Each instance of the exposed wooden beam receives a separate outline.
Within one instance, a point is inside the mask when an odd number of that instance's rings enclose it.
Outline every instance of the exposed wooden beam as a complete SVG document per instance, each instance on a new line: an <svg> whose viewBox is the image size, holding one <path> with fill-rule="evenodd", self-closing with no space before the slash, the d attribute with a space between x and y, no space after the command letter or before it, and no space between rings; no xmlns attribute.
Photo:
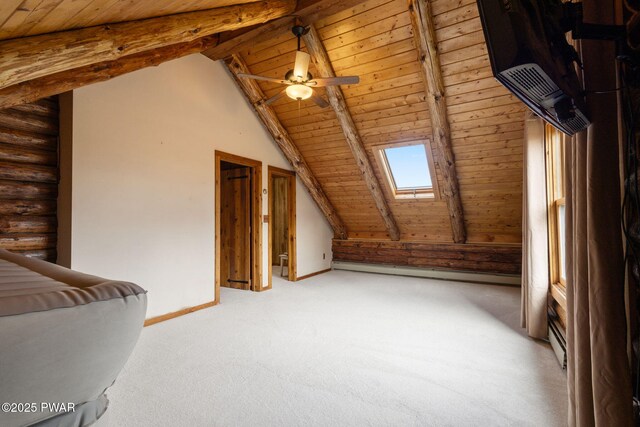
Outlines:
<svg viewBox="0 0 640 427"><path fill-rule="evenodd" d="M449 121L448 120L443 78L437 48L437 43L434 24L429 2L425 0L408 0L409 10L413 28L414 39L419 52L419 57L425 83L432 130L432 135L438 156L438 162L443 178L442 192L447 203L454 243L466 243L466 232L464 222L463 211L459 189L454 155L452 150Z"/></svg>
<svg viewBox="0 0 640 427"><path fill-rule="evenodd" d="M293 12L296 4L296 0L264 0L250 3L134 21L86 28L9 40L0 42L0 88L71 69L111 60L177 43L188 42L209 35L269 21Z"/></svg>
<svg viewBox="0 0 640 427"><path fill-rule="evenodd" d="M115 60L98 63L53 74L0 89L0 109L29 103L39 99L73 90L83 86L108 80L121 75L148 67L156 66L164 62L194 53L199 53L216 43L217 35L211 35L189 42L172 45L128 56Z"/></svg>
<svg viewBox="0 0 640 427"><path fill-rule="evenodd" d="M233 54L224 61L237 84L253 107L261 121L296 172L314 200L327 219L334 231L335 235L342 239L347 239L347 230L343 222L327 197L324 191L286 130L280 122L272 108L264 103L266 97L255 80L238 78L237 73L250 73L245 63L238 55Z"/></svg>
<svg viewBox="0 0 640 427"><path fill-rule="evenodd" d="M346 104L342 89L338 86L327 86L326 91L330 104L334 110L343 132L348 145L362 174L363 178L389 233L392 240L400 240L400 232L392 213L385 198L378 180L374 172L362 140ZM309 30L303 37L308 51L321 77L335 77L335 73L323 44L313 24L308 26Z"/></svg>
<svg viewBox="0 0 640 427"><path fill-rule="evenodd" d="M224 32L219 35L219 40L217 45L203 52L203 54L214 60L223 59L233 53L237 52L241 49L259 38L263 39L271 33L286 32L292 27L295 18L303 19L307 22L314 22L318 20L355 6L362 3L362 0L299 0L293 15L277 19L265 24L258 25L247 27L237 30Z"/></svg>

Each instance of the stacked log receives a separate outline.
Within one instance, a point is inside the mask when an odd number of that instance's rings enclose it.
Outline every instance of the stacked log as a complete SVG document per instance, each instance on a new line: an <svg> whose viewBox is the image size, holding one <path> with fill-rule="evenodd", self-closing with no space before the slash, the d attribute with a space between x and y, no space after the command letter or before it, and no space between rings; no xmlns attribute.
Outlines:
<svg viewBox="0 0 640 427"><path fill-rule="evenodd" d="M55 262L57 257L56 249L57 237L57 200L59 174L58 157L59 109L57 96L5 109L0 111L0 247L27 255Z"/></svg>
<svg viewBox="0 0 640 427"><path fill-rule="evenodd" d="M398 242L366 240L342 240L334 239L332 249L334 261L338 261L413 267L442 270L490 273L517 275L521 274L521 259L522 255L520 245L461 244L417 242L402 241Z"/></svg>

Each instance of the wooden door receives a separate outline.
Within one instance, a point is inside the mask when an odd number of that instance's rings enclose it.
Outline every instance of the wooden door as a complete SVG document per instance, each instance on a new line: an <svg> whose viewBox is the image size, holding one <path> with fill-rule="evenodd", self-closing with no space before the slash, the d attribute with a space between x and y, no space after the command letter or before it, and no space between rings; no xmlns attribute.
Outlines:
<svg viewBox="0 0 640 427"><path fill-rule="evenodd" d="M288 253L289 234L288 225L289 225L287 192L289 184L289 178L276 176L273 177L271 197L272 205L271 222L272 220L272 259L278 264L280 254Z"/></svg>
<svg viewBox="0 0 640 427"><path fill-rule="evenodd" d="M220 234L221 253L220 258L220 286L249 290L251 286L251 203L251 172L249 167L242 167L221 171L220 187L221 191Z"/></svg>

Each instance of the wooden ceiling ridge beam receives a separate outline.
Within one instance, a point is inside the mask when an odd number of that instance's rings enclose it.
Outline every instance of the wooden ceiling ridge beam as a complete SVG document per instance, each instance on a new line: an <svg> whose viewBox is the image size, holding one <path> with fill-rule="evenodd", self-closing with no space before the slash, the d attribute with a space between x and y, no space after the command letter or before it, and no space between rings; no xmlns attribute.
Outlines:
<svg viewBox="0 0 640 427"><path fill-rule="evenodd" d="M360 135L346 104L343 92L339 86L327 86L326 91L330 104L334 110L349 147L360 170L367 187L384 222L391 240L400 240L400 231L375 174ZM328 55L314 26L310 23L309 30L303 37L306 46L321 76L326 77L336 77Z"/></svg>
<svg viewBox="0 0 640 427"><path fill-rule="evenodd" d="M124 57L116 60L97 63L56 73L10 86L0 90L0 109L2 109L33 102L39 99L59 94L92 84L105 81L118 76L152 66L157 66L167 61L195 53L201 52L209 47L214 45L217 40L217 35L210 35L191 42L180 43Z"/></svg>
<svg viewBox="0 0 640 427"><path fill-rule="evenodd" d="M326 195L321 185L311 170L290 136L277 117L273 108L265 103L265 96L255 80L238 78L237 73L251 73L239 55L231 54L225 61L226 65L238 86L254 109L257 115L295 171L313 199L325 216L334 231L335 236L340 239L347 239L347 228Z"/></svg>
<svg viewBox="0 0 640 427"><path fill-rule="evenodd" d="M430 113L433 143L438 153L437 165L439 165L443 180L442 191L446 200L452 230L454 243L466 243L466 231L464 222L463 209L460 195L454 155L452 150L450 126L448 118L443 77L437 47L437 41L430 3L426 0L407 0L412 23L415 42L419 52L419 58L424 79L427 96L426 98Z"/></svg>
<svg viewBox="0 0 640 427"><path fill-rule="evenodd" d="M258 39L263 40L270 33L275 33L288 31L292 26L295 19L303 19L309 22L314 22L355 6L363 2L361 0L299 0L295 11L290 15L277 19L265 24L260 24L232 31L228 31L220 34L218 44L204 51L203 54L213 60L224 59L233 53L238 52Z"/></svg>
<svg viewBox="0 0 640 427"><path fill-rule="evenodd" d="M262 0L249 3L133 21L85 28L22 38L0 41L0 88L6 87L52 74L111 60L179 43L191 42L202 37L265 22L282 17L293 12L296 6L296 0Z"/></svg>

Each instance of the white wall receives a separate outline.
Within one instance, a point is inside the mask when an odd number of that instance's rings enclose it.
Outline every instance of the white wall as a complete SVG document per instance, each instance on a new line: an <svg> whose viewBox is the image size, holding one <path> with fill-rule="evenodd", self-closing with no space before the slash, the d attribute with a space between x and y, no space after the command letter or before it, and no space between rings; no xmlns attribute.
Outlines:
<svg viewBox="0 0 640 427"><path fill-rule="evenodd" d="M333 236L333 231L299 179L296 184L296 214L297 228L296 232L297 238L297 276L299 277L330 268L332 257L331 244ZM322 217L322 221L317 220L318 216Z"/></svg>
<svg viewBox="0 0 640 427"><path fill-rule="evenodd" d="M258 120L222 64L200 55L194 55L125 75L109 81L76 90L73 95L72 207L71 266L77 270L110 278L135 282L149 291L148 318L211 301L214 296L214 150L220 150L263 162L263 188L267 188L267 165L290 169L288 163ZM329 268L331 260L331 229L303 186L297 182L297 233L298 276ZM267 224L263 224L263 287L268 284L268 243ZM268 211L268 195L263 198L263 215Z"/></svg>

